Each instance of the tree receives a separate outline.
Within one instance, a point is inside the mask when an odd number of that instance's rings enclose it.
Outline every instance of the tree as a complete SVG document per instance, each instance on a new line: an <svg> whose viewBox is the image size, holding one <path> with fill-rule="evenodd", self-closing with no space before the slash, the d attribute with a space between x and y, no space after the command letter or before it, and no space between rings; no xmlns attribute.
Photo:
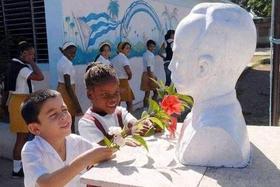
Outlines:
<svg viewBox="0 0 280 187"><path fill-rule="evenodd" d="M110 0L110 2L107 9L108 10L110 15L113 19L118 18L119 10L119 5L117 0Z"/></svg>
<svg viewBox="0 0 280 187"><path fill-rule="evenodd" d="M271 16L272 6L272 0L233 0L231 1L237 4L238 4L249 11L253 12L256 16L261 17L269 17Z"/></svg>

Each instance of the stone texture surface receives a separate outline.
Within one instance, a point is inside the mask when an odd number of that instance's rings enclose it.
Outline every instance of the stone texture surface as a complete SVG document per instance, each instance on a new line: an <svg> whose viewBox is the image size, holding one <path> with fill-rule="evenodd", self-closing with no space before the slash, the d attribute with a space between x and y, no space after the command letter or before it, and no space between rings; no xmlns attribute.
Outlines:
<svg viewBox="0 0 280 187"><path fill-rule="evenodd" d="M247 165L250 157L250 146L246 129L246 125L239 102L236 97L235 85L240 75L250 61L254 53L256 44L256 30L252 18L248 12L238 6L233 4L215 3L202 3L195 6L187 16L181 20L176 29L174 39L173 56L168 69L172 72L171 77L178 92L184 94L192 96L194 101L191 113L187 116L182 129L181 135L178 141L176 154L181 163L202 166L211 166L218 167L222 166L233 167L243 167Z"/></svg>
<svg viewBox="0 0 280 187"><path fill-rule="evenodd" d="M248 186L279 186L280 182L280 127L256 126L248 126L248 132L251 143L252 156L249 166L245 168L223 168L183 166L174 159L174 141L170 144L163 139L156 140L151 138L148 142L151 151L147 152L142 148L136 148L124 147L117 153L117 157L113 160L99 165L95 167L83 175L81 180L86 183L104 186L168 186L185 187L200 186L204 187L221 186L239 186L243 187Z"/></svg>
<svg viewBox="0 0 280 187"><path fill-rule="evenodd" d="M115 159L99 165L82 176L82 182L100 186L119 186L117 185L126 186L152 186L156 187L169 186L194 186L199 183L206 169L205 167L185 166L179 163L175 158L175 141L167 141L167 140L164 134L163 136L149 137L147 141L149 148L149 153L142 147L130 147L126 146L117 152ZM92 176L95 180L91 180Z"/></svg>

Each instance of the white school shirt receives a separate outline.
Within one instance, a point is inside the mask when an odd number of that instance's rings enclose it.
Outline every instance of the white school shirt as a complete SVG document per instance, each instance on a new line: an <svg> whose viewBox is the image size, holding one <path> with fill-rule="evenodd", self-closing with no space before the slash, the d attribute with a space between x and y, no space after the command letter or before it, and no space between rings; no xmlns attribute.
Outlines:
<svg viewBox="0 0 280 187"><path fill-rule="evenodd" d="M155 56L151 51L147 50L143 55L143 71L146 72L147 72L147 67L150 67L151 72L154 72L155 58Z"/></svg>
<svg viewBox="0 0 280 187"><path fill-rule="evenodd" d="M75 76L76 72L74 67L72 63L68 58L63 55L57 64L58 81L60 83L64 83L64 75L66 74L70 75L71 83L71 84L75 84Z"/></svg>
<svg viewBox="0 0 280 187"><path fill-rule="evenodd" d="M97 60L97 62L99 62L103 64L110 65L111 65L111 62L107 59L105 58L101 55L100 55Z"/></svg>
<svg viewBox="0 0 280 187"><path fill-rule="evenodd" d="M117 75L119 79L128 79L128 76L124 68L124 66L129 66L129 61L127 57L122 53L119 53L117 56L112 59L112 64L114 68L116 71Z"/></svg>
<svg viewBox="0 0 280 187"><path fill-rule="evenodd" d="M104 139L104 135L103 134L96 126L94 122L90 120L85 118L82 118L79 120L78 127L80 135L89 141L95 143L97 143ZM118 119L116 113L110 114L103 116L91 111L90 107L86 113L95 117L102 125L105 131L108 132L110 127L119 127ZM121 110L122 116L123 125L127 127L128 123L134 124L136 122L136 118L131 114L124 108L120 106L119 106L115 109L119 111Z"/></svg>
<svg viewBox="0 0 280 187"><path fill-rule="evenodd" d="M16 80L16 87L14 92L13 90L13 93L20 94L29 94L29 88L27 82L28 77L30 76L33 71L29 68L25 67L20 70ZM23 64L27 65L18 59L14 58L12 59L12 63L14 63L18 62L22 64ZM32 91L33 89L34 91L34 87L31 80ZM15 61L17 62L14 62Z"/></svg>
<svg viewBox="0 0 280 187"><path fill-rule="evenodd" d="M33 140L26 143L23 148L21 154L24 173L24 183L25 187L35 187L37 179L44 174L51 173L66 166L71 162L78 156L93 147L93 144L92 144L83 138L79 136L74 134L70 134L70 135L66 137L66 159L67 160L63 161L53 147L44 139L39 136L35 136ZM73 187L86 186L79 183L80 177L81 173L74 177L65 187Z"/></svg>

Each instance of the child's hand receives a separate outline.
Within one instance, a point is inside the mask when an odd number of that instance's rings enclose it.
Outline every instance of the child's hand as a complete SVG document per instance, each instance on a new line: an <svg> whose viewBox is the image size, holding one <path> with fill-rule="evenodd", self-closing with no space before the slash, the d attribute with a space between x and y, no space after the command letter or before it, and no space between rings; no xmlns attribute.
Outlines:
<svg viewBox="0 0 280 187"><path fill-rule="evenodd" d="M98 163L109 160L115 157L116 156L112 153L116 152L116 149L110 148L101 147L97 148L91 151L88 156L90 157L92 163L91 163L92 165Z"/></svg>
<svg viewBox="0 0 280 187"><path fill-rule="evenodd" d="M144 136L148 130L149 130L154 127L153 126L153 125L151 121L150 120L146 120L141 123L143 125L139 128L138 126L133 126L131 130L131 133L134 134L139 134L140 136Z"/></svg>

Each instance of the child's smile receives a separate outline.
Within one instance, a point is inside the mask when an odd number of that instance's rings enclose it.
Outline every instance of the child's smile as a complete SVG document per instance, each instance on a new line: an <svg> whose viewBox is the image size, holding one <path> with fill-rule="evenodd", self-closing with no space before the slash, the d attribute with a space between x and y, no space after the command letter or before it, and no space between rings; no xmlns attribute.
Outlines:
<svg viewBox="0 0 280 187"><path fill-rule="evenodd" d="M120 101L119 84L117 80L112 80L100 85L96 86L88 91L89 97L92 102L92 109L97 112L105 112L109 114L113 113L118 105Z"/></svg>

